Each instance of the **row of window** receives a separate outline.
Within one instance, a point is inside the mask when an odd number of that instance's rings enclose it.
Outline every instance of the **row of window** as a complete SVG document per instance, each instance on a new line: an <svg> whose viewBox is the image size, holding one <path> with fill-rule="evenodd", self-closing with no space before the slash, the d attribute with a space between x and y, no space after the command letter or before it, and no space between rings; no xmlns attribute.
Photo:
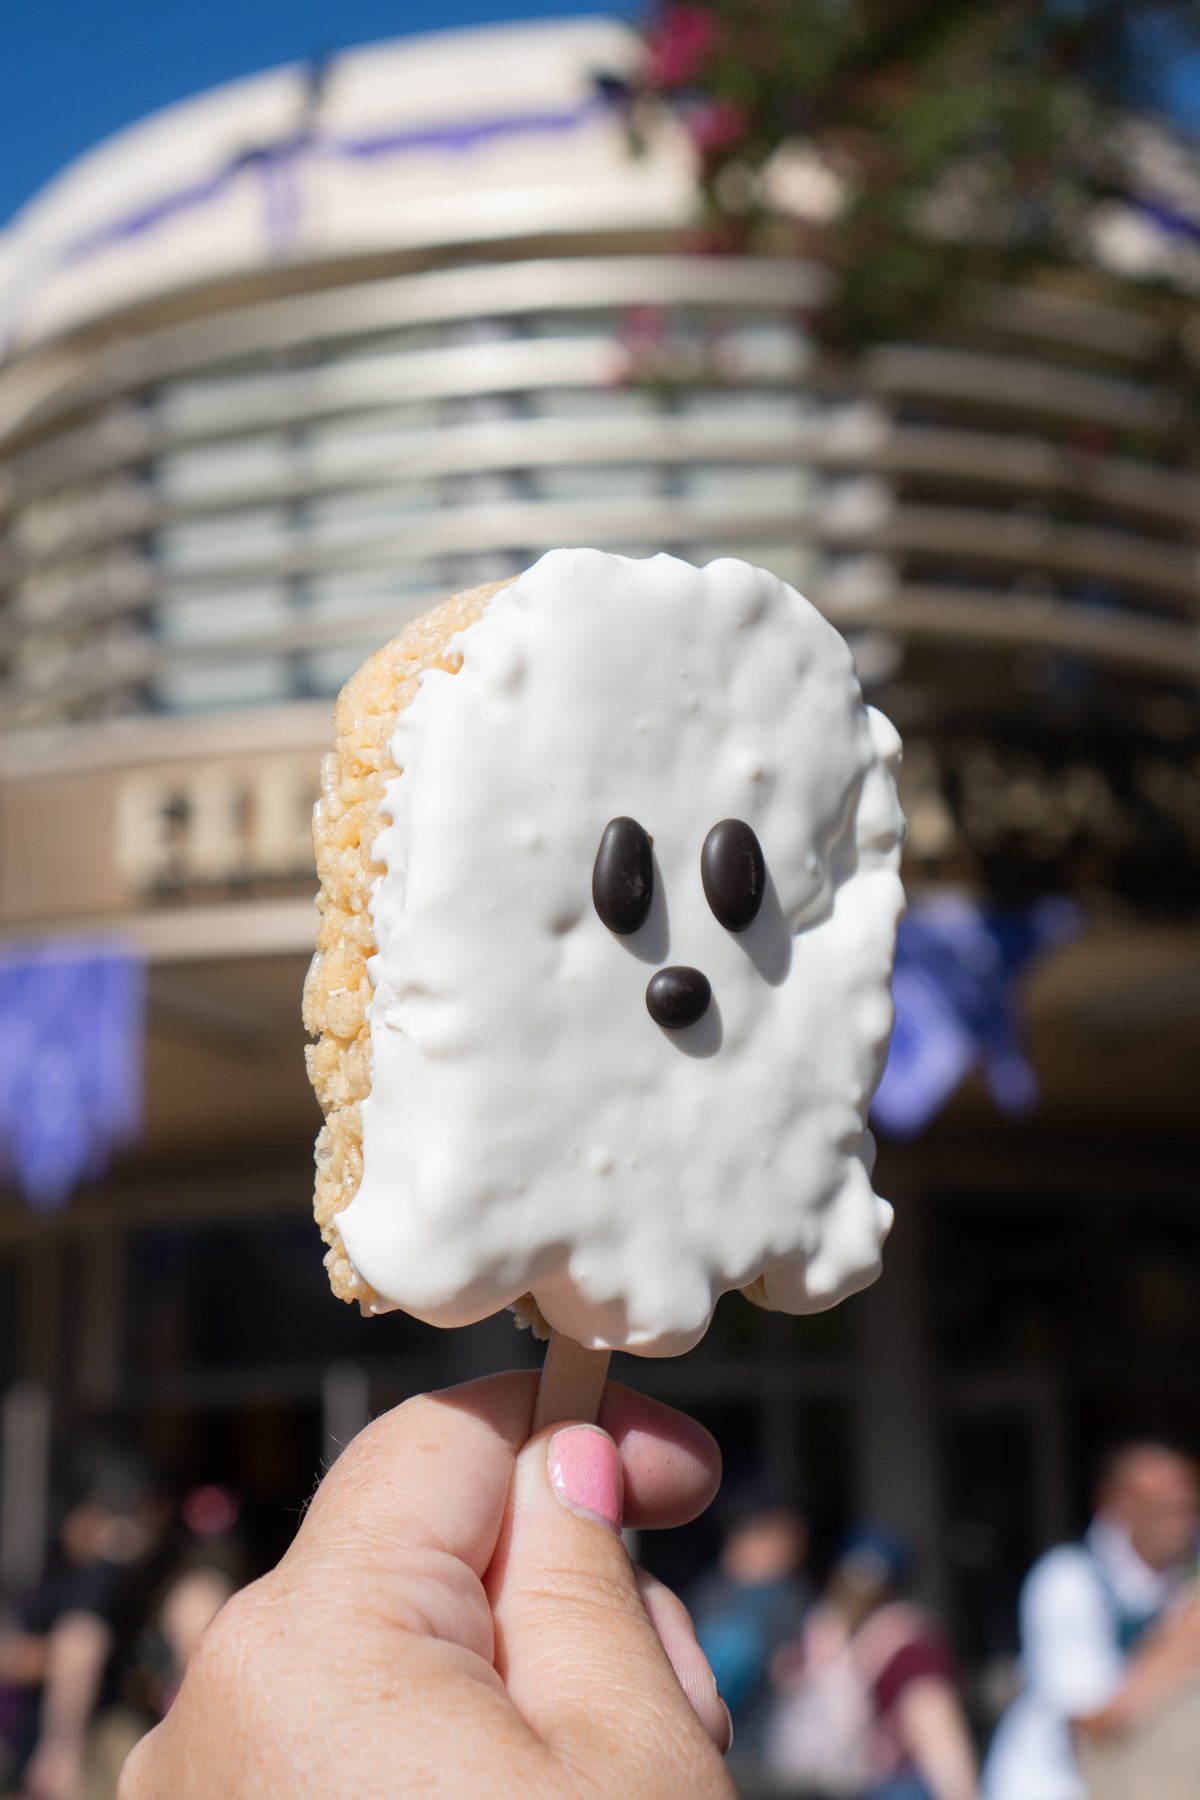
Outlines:
<svg viewBox="0 0 1200 1800"><path fill-rule="evenodd" d="M360 492L394 494L396 506L409 508L450 498L434 481L396 472L406 464L419 468L427 458L431 434L462 426L511 426L515 420L561 421L585 429L594 422L633 423L665 415L722 430L798 431L815 416L813 402L795 390L713 389L666 395L639 386L551 389L516 396L488 395L376 406L305 421L289 429L250 429L166 450L140 469L115 471L97 480L80 482L21 507L9 525L9 540L19 556L33 560L61 553L73 542L139 528L149 497L176 507L229 506L227 518L257 495L312 491L309 507L338 509L344 496L323 491L357 483ZM524 491L593 495L600 481L644 491L646 474L598 456L592 463L562 463L555 445L540 458L536 445L515 434L509 463L497 466L493 446L463 453L464 473L440 478L511 491L512 482L528 483Z"/></svg>
<svg viewBox="0 0 1200 1800"><path fill-rule="evenodd" d="M9 677L16 687L44 697L43 718L59 704L63 717L93 716L127 710L202 711L332 695L366 655L418 613L451 591L518 573L541 553L532 549L338 570L308 581L275 580L212 590L198 588L158 601L146 615L117 619L89 634L96 653L89 660L83 689L71 686L80 669L81 641L77 630L49 628L23 638L11 655ZM758 563L800 586L811 578L813 559L797 541L709 542L671 546L698 564L732 554ZM149 679L105 680L105 656L141 650L152 653L156 670ZM633 556L650 556L663 546L631 543L622 547Z"/></svg>

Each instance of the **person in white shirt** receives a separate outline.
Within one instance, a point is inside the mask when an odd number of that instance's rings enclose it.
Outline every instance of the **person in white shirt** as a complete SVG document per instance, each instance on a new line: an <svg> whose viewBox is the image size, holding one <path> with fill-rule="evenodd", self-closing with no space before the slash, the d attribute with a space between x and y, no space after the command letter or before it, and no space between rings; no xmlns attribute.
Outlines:
<svg viewBox="0 0 1200 1800"><path fill-rule="evenodd" d="M1108 1459L1099 1486L1097 1513L1081 1544L1059 1546L1041 1558L1026 1578L1019 1603L1024 1688L998 1727L984 1771L984 1800L1087 1800L1076 1751L1081 1740L1100 1742L1123 1736L1152 1715L1188 1682L1200 1679L1200 1592L1194 1585L1200 1521L1200 1471L1192 1458L1162 1442L1144 1441L1125 1445Z"/></svg>

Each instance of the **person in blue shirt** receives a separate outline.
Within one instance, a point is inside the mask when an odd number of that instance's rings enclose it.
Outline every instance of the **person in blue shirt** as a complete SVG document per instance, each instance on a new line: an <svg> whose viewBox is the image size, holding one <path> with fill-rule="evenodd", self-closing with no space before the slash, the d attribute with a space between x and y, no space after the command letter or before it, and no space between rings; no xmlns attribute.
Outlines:
<svg viewBox="0 0 1200 1800"><path fill-rule="evenodd" d="M754 1761L760 1756L772 1698L771 1667L777 1651L798 1636L814 1594L802 1571L808 1544L808 1525L794 1508L782 1502L764 1499L745 1504L732 1518L715 1568L702 1578L688 1597L699 1641L732 1719L739 1761Z"/></svg>

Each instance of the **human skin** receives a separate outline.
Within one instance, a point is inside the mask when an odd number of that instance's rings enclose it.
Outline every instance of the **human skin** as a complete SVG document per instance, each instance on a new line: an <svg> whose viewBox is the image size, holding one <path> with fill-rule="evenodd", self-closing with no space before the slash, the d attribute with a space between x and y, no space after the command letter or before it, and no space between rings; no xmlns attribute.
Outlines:
<svg viewBox="0 0 1200 1800"><path fill-rule="evenodd" d="M1121 1736L1137 1726L1184 1685L1200 1677L1200 1601L1190 1599L1150 1633L1131 1659L1129 1676L1112 1701L1103 1710L1072 1721L1078 1731L1092 1740L1099 1741Z"/></svg>
<svg viewBox="0 0 1200 1800"><path fill-rule="evenodd" d="M681 1604L631 1565L611 1512L624 1484L623 1524L642 1529L685 1523L709 1503L719 1478L719 1457L709 1435L686 1417L610 1383L596 1430L564 1442L560 1425L527 1440L537 1377L510 1373L410 1401L360 1433L323 1480L291 1548L274 1571L231 1599L202 1637L168 1718L133 1752L122 1775L118 1800L325 1799L332 1793L453 1800L486 1794L498 1800L736 1800L721 1754L728 1743L728 1718ZM554 1471L567 1468L569 1492L555 1491Z"/></svg>
<svg viewBox="0 0 1200 1800"><path fill-rule="evenodd" d="M1189 1562L1194 1556L1200 1517L1200 1473L1192 1459L1160 1445L1134 1446L1118 1459L1099 1498L1100 1509L1123 1526L1135 1551L1151 1568L1162 1571Z"/></svg>
<svg viewBox="0 0 1200 1800"><path fill-rule="evenodd" d="M73 1610L58 1621L46 1640L46 1664L39 1743L23 1776L22 1792L33 1800L64 1800L75 1791L83 1764L87 1729L113 1640L109 1625L91 1613Z"/></svg>
<svg viewBox="0 0 1200 1800"><path fill-rule="evenodd" d="M1193 1560L1200 1517L1200 1472L1192 1459L1163 1446L1150 1443L1130 1447L1115 1463L1099 1496L1099 1512L1123 1529L1136 1553L1152 1568L1161 1572ZM1113 1699L1101 1710L1072 1722L1085 1737L1098 1741L1120 1736L1132 1729L1180 1687L1200 1675L1200 1601L1193 1594L1154 1629L1130 1660L1128 1678Z"/></svg>
<svg viewBox="0 0 1200 1800"><path fill-rule="evenodd" d="M907 1752L935 1800L976 1800L978 1790L975 1757L962 1707L951 1684L935 1677L923 1677L908 1684L902 1691L897 1702L897 1724Z"/></svg>

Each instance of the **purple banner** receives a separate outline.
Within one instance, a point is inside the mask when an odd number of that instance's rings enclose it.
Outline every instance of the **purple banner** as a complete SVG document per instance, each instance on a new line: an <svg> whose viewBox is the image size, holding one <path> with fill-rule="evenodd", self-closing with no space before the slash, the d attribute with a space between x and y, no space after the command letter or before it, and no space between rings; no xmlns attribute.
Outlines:
<svg viewBox="0 0 1200 1800"><path fill-rule="evenodd" d="M114 1148L135 1140L141 1128L144 1084L145 974L143 965L123 947L88 942L60 940L0 947L0 1170L13 1181L31 1206L44 1211L62 1206L81 1182L104 1174Z"/></svg>
<svg viewBox="0 0 1200 1800"><path fill-rule="evenodd" d="M1038 1103L1037 1077L1023 1052L1017 1000L1018 977L1039 951L1073 937L1082 922L1079 908L1064 899L1045 899L1019 911L985 907L963 896L946 894L915 901L900 928L893 988L896 1018L887 1067L872 1107L872 1121L894 1138L914 1138L930 1123L970 1073L979 1068L998 1107L1011 1116L1026 1114Z"/></svg>

